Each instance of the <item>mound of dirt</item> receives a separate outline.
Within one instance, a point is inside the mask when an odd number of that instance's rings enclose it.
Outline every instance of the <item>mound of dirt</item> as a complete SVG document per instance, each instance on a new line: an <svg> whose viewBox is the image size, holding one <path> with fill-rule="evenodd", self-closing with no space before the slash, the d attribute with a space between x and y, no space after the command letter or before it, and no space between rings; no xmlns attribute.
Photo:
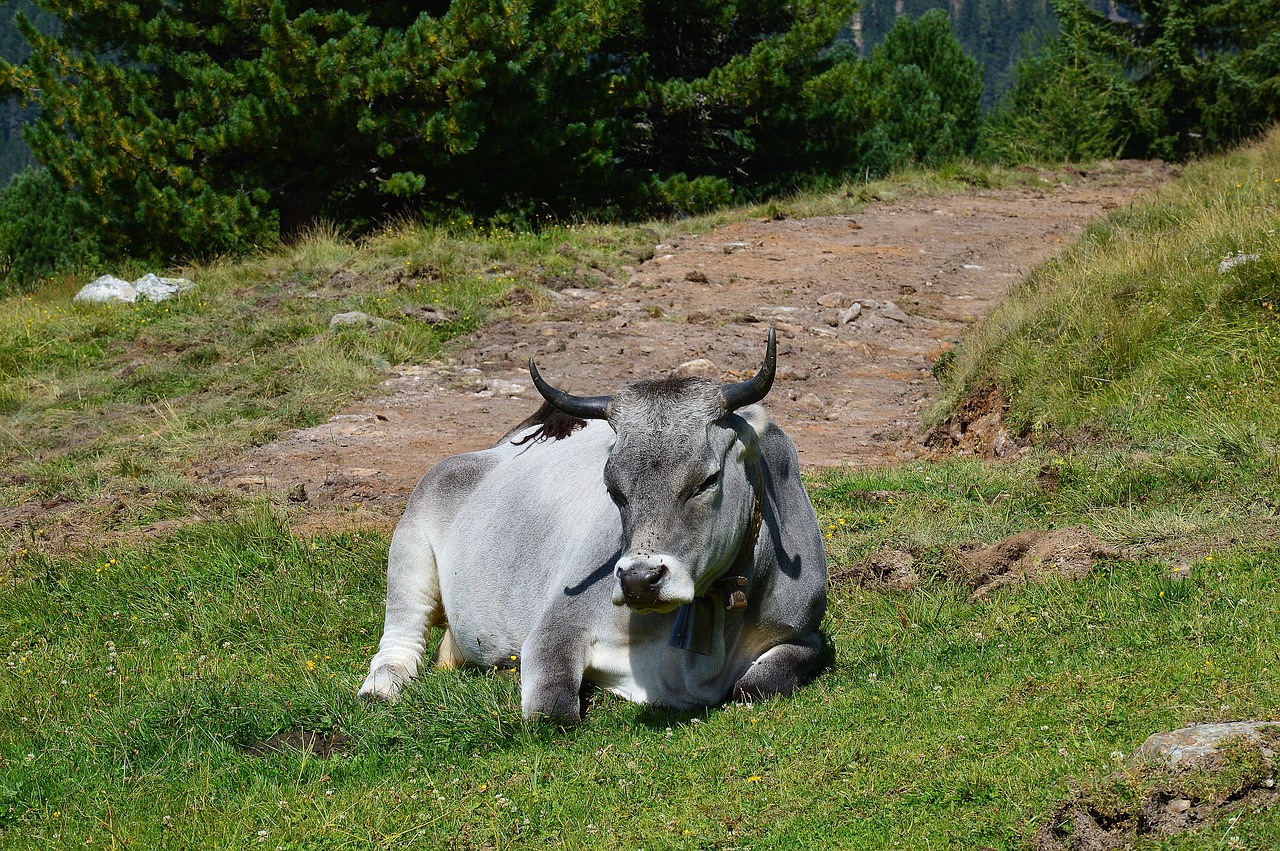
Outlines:
<svg viewBox="0 0 1280 851"><path fill-rule="evenodd" d="M1101 541L1083 527L1069 527L1050 531L1029 530L1018 533L1000 543L960 555L967 579L975 588L970 600L981 600L998 588L1041 582L1053 575L1076 580L1087 577L1098 559L1117 557L1118 552Z"/></svg>
<svg viewBox="0 0 1280 851"><path fill-rule="evenodd" d="M915 569L915 559L911 553L898 549L884 548L874 553L859 563L831 575L830 582L835 585L848 583L881 588L886 590L909 591L919 583L919 578Z"/></svg>

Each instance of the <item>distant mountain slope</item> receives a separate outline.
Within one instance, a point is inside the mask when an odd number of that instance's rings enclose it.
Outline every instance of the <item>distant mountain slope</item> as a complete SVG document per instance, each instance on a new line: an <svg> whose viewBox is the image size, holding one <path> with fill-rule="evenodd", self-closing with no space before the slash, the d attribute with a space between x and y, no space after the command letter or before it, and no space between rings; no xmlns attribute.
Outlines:
<svg viewBox="0 0 1280 851"><path fill-rule="evenodd" d="M1016 61L1028 47L1033 49L1057 31L1056 17L1049 0L864 0L854 20L851 35L861 55L866 55L881 42L897 20L904 15L915 18L934 8L948 11L955 35L965 49L984 69L983 108L989 108L1011 85ZM1106 1L1091 3L1105 9Z"/></svg>
<svg viewBox="0 0 1280 851"><path fill-rule="evenodd" d="M0 185L4 184L14 174L35 163L34 158L22 139L22 126L34 118L35 112L34 108L23 108L16 99L0 101ZM50 13L35 7L30 0L11 0L11 2L0 2L0 57L11 62L22 62L29 53L29 47L14 23L14 16L19 10L36 22L41 29L49 33L56 24L56 18Z"/></svg>

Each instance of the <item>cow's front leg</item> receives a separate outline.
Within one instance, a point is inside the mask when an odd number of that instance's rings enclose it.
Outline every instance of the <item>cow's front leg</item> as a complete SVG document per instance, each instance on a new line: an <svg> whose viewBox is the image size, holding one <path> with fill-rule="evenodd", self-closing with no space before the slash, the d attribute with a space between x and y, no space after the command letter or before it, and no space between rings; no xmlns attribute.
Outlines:
<svg viewBox="0 0 1280 851"><path fill-rule="evenodd" d="M792 643L776 645L758 657L734 686L733 697L739 700L763 699L777 695L787 695L793 692L808 676L813 670L819 656L820 638L816 635L810 638L801 638Z"/></svg>
<svg viewBox="0 0 1280 851"><path fill-rule="evenodd" d="M580 694L585 667L586 653L585 642L581 634L564 629L540 627L531 630L523 646L520 667L522 702L522 712L525 718L533 720L541 718L567 724L578 724L581 720Z"/></svg>

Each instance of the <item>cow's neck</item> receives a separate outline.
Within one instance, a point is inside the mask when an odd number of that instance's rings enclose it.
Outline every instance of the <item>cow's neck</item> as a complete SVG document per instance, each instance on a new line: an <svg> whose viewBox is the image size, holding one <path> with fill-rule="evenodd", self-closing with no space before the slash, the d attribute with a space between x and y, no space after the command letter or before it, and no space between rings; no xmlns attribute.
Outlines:
<svg viewBox="0 0 1280 851"><path fill-rule="evenodd" d="M752 512L737 553L729 568L710 584L707 593L678 608L675 624L668 643L674 647L703 655L712 653L714 624L724 622L716 618L716 608L722 608L727 611L739 611L747 608L750 588L750 573L763 516L763 475L759 461L753 458L747 462L747 471L753 494Z"/></svg>

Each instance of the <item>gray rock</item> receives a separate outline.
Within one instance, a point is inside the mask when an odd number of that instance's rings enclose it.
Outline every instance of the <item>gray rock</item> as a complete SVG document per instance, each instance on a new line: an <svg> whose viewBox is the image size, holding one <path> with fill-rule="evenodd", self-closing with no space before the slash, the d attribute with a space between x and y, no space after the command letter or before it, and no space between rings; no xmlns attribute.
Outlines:
<svg viewBox="0 0 1280 851"><path fill-rule="evenodd" d="M1280 740L1280 722L1256 721L1241 721L1224 723L1195 725L1164 733L1150 735L1135 753L1131 759L1153 762L1174 771L1200 770L1215 770L1222 764L1221 746L1224 741L1242 739L1258 747L1263 757L1269 761L1276 755L1271 746Z"/></svg>
<svg viewBox="0 0 1280 851"><path fill-rule="evenodd" d="M850 324L857 320L862 311L862 305L858 302L854 302L849 308L842 312L840 319L840 325Z"/></svg>
<svg viewBox="0 0 1280 851"><path fill-rule="evenodd" d="M1249 254L1228 254L1220 263L1217 270L1219 274L1224 274L1232 268L1236 266L1258 261L1261 255L1254 253Z"/></svg>
<svg viewBox="0 0 1280 851"><path fill-rule="evenodd" d="M896 322L903 323L908 321L909 316L894 303L890 301L885 301L877 310L878 315Z"/></svg>
<svg viewBox="0 0 1280 851"><path fill-rule="evenodd" d="M837 307L842 305L846 298L844 293L839 291L834 291L822 295L818 297L817 302L820 306L827 307Z"/></svg>
<svg viewBox="0 0 1280 851"><path fill-rule="evenodd" d="M149 273L134 281L132 285L139 296L143 296L152 301L163 301L192 288L194 284L190 280L179 278L164 278Z"/></svg>
<svg viewBox="0 0 1280 851"><path fill-rule="evenodd" d="M330 329L355 326L366 326L381 327L391 324L388 320L375 317L361 311L351 311L337 314L330 319L329 325Z"/></svg>

